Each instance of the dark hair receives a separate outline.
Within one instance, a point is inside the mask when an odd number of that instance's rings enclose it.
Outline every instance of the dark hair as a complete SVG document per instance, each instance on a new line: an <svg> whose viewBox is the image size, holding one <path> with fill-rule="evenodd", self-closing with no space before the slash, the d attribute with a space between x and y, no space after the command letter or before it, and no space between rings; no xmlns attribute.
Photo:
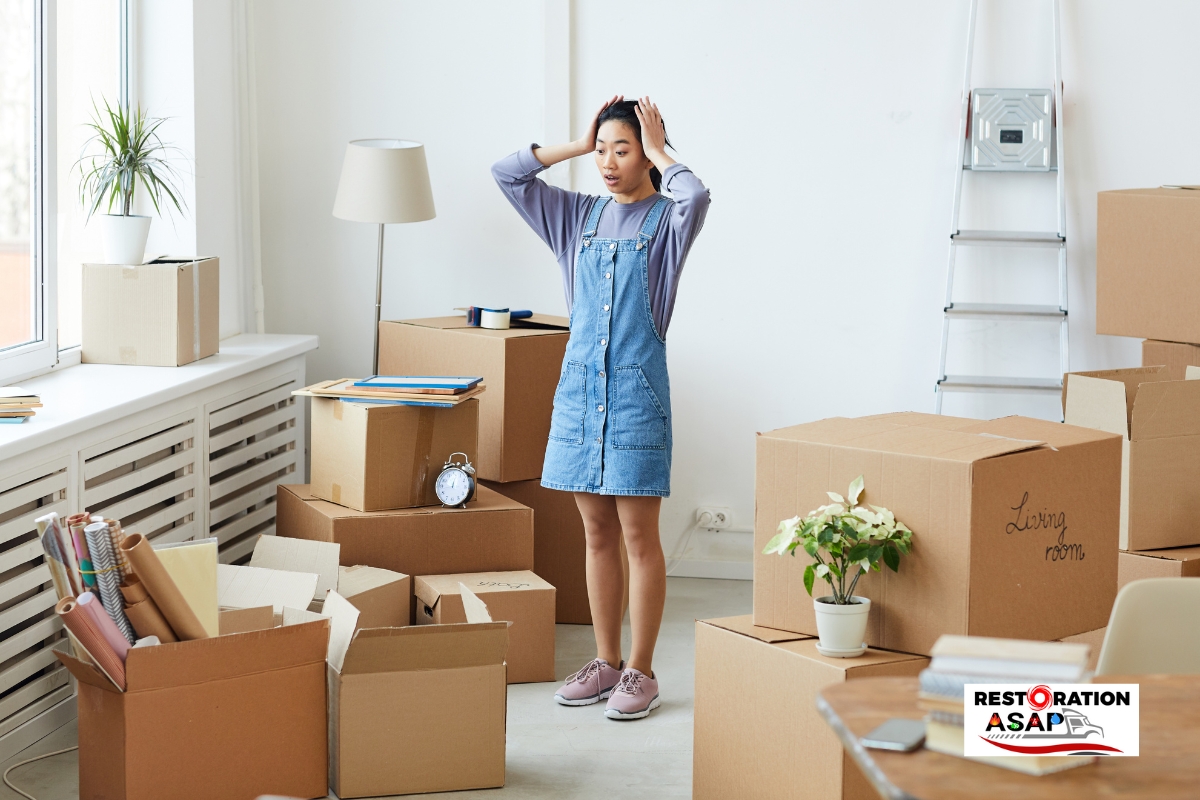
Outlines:
<svg viewBox="0 0 1200 800"><path fill-rule="evenodd" d="M642 141L641 126L635 110L638 106L637 101L626 100L614 103L606 108L599 114L596 124L596 135L603 123L611 120L625 123L632 128L640 145ZM651 167L650 176L654 190L659 191L661 186L662 176L657 167ZM667 146L673 147L666 135L664 121L664 141Z"/></svg>

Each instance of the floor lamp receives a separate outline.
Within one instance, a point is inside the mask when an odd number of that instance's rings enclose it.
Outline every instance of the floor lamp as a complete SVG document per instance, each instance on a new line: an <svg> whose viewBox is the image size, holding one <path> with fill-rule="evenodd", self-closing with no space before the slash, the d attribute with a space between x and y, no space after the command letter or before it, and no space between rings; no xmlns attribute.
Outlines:
<svg viewBox="0 0 1200 800"><path fill-rule="evenodd" d="M381 313L384 224L424 221L436 217L423 144L399 139L364 139L351 141L347 148L332 214L341 219L378 224L377 264L372 375L379 373L379 328Z"/></svg>

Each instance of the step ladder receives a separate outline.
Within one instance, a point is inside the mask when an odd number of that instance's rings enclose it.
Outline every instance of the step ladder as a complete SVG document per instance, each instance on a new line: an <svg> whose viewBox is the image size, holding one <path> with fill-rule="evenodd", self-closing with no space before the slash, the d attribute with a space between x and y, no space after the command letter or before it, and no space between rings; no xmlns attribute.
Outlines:
<svg viewBox="0 0 1200 800"><path fill-rule="evenodd" d="M1054 86L1051 90L971 89L972 63L978 0L970 0L966 53L958 145L938 379L935 390L935 413L941 414L943 398L946 392L1061 393L1063 374L1069 372L1066 224L1062 126L1058 120L1062 103L1059 1L1051 0L1053 20ZM1059 324L1060 375L1056 378L947 375L946 370L951 323L960 320L1055 323ZM1058 252L1058 306L955 302L953 296L956 256L959 247L994 247L1056 248ZM1051 232L958 229L964 176L967 170L982 172L1056 173L1057 231Z"/></svg>

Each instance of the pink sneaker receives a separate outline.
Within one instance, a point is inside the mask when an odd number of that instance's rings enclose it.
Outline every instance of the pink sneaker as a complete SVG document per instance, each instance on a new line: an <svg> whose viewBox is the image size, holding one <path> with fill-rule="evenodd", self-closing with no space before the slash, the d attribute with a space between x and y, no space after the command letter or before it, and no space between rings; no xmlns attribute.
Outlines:
<svg viewBox="0 0 1200 800"><path fill-rule="evenodd" d="M660 704L657 680L644 674L634 668L626 668L622 673L619 681L609 697L605 714L609 719L637 719L645 717Z"/></svg>
<svg viewBox="0 0 1200 800"><path fill-rule="evenodd" d="M581 670L567 678L565 684L555 693L555 698L558 703L569 706L580 706L592 704L609 697L622 675L620 669L615 669L604 659L596 658L590 662ZM620 668L624 667L623 661Z"/></svg>

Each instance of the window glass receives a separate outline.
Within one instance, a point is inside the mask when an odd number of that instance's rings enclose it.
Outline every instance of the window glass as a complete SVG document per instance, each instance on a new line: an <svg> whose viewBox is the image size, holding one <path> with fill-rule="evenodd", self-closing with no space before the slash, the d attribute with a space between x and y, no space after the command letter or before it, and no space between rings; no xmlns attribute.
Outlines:
<svg viewBox="0 0 1200 800"><path fill-rule="evenodd" d="M34 3L30 0L0 0L0 350L38 340L38 291L31 233L33 202L33 126L35 66Z"/></svg>

